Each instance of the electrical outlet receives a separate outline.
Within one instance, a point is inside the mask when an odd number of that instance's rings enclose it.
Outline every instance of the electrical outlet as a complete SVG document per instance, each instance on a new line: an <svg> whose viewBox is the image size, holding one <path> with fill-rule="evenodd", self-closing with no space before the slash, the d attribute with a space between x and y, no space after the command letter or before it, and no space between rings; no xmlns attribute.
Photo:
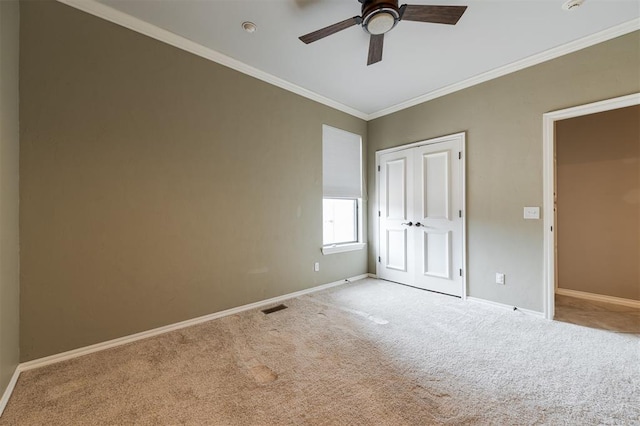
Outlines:
<svg viewBox="0 0 640 426"><path fill-rule="evenodd" d="M538 207L524 207L524 213L523 215L524 219L540 219L540 208Z"/></svg>
<svg viewBox="0 0 640 426"><path fill-rule="evenodd" d="M314 265L314 271L317 272L320 270L320 266L319 262L315 262Z"/></svg>
<svg viewBox="0 0 640 426"><path fill-rule="evenodd" d="M496 273L496 284L505 285L505 274L501 273Z"/></svg>

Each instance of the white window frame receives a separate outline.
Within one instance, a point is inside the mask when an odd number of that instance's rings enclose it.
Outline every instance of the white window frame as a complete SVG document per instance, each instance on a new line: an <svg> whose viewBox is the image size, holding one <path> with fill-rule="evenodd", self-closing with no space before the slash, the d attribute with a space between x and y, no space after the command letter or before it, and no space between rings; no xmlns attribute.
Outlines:
<svg viewBox="0 0 640 426"><path fill-rule="evenodd" d="M353 242L329 244L322 246L322 252L324 255L359 250L363 249L366 245L363 241L363 205L362 198L355 198L356 204L356 215L355 219L357 223L356 231L357 235L357 241ZM323 197L323 201L325 199L340 199L333 197Z"/></svg>

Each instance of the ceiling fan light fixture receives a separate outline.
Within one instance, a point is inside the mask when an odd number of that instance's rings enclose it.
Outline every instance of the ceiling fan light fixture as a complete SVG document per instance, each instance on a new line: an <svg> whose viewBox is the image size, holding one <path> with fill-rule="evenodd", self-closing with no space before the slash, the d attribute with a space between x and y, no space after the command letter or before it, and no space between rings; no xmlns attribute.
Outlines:
<svg viewBox="0 0 640 426"><path fill-rule="evenodd" d="M396 10L384 8L372 13L366 17L362 24L365 31L372 35L384 34L393 29L399 20L399 16Z"/></svg>

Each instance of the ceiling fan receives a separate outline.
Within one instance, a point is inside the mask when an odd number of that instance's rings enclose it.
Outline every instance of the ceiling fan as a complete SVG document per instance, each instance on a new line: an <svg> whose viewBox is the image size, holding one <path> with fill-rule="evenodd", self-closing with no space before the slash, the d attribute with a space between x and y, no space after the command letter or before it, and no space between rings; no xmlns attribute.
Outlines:
<svg viewBox="0 0 640 426"><path fill-rule="evenodd" d="M361 25L365 32L371 35L370 40L367 66L379 62L382 58L384 35L396 26L400 20L455 25L466 10L467 6L445 6L423 5L411 5L405 4L399 7L398 0L358 0L362 5L361 16L356 16L299 37L300 40L307 44L311 43L355 25Z"/></svg>

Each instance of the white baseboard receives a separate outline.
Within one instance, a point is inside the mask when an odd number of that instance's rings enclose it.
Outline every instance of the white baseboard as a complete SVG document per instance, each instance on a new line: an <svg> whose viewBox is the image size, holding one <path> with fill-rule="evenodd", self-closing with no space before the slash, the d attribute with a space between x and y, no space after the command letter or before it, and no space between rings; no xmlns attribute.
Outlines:
<svg viewBox="0 0 640 426"><path fill-rule="evenodd" d="M260 301L180 322L134 334L84 347L49 356L22 363L17 367L21 371L25 371L64 361L133 342L205 322L257 308L305 295L366 278L368 278L368 273L356 276L326 284Z"/></svg>
<svg viewBox="0 0 640 426"><path fill-rule="evenodd" d="M366 275L370 278L376 279L378 278L377 274L370 273Z"/></svg>
<svg viewBox="0 0 640 426"><path fill-rule="evenodd" d="M341 285L367 278L369 273L356 276L326 284L272 298L203 316L142 332L92 345L22 363L17 366L11 379L0 400L0 416L1 416L12 394L21 372L64 361L133 342L205 322L253 309L280 302L308 294L317 292Z"/></svg>
<svg viewBox="0 0 640 426"><path fill-rule="evenodd" d="M544 318L544 313L536 311L526 309L518 307L512 305L508 305L484 299L467 296L466 300L473 302L480 303L487 305L489 305L503 309L511 311L515 310L526 314L541 318Z"/></svg>
<svg viewBox="0 0 640 426"><path fill-rule="evenodd" d="M15 370L5 390L0 399L0 415L1 417L9 400L17 382L19 377L20 372L19 365Z"/></svg>
<svg viewBox="0 0 640 426"><path fill-rule="evenodd" d="M587 300L610 303L620 305L636 308L640 309L640 301L636 300L622 298L611 296L597 294L574 290L560 288L556 288L555 293L559 295L573 297Z"/></svg>

